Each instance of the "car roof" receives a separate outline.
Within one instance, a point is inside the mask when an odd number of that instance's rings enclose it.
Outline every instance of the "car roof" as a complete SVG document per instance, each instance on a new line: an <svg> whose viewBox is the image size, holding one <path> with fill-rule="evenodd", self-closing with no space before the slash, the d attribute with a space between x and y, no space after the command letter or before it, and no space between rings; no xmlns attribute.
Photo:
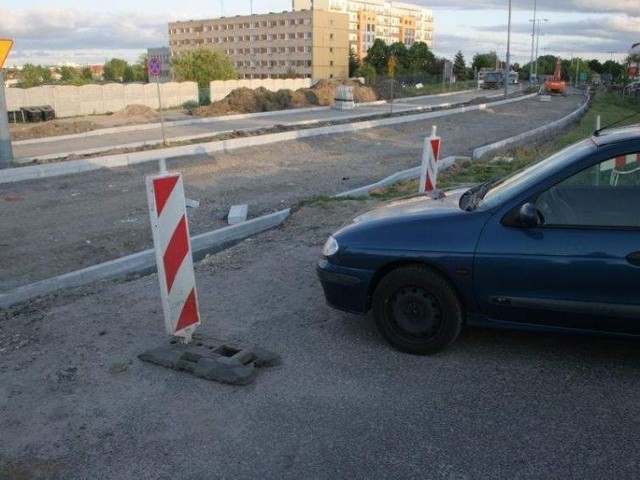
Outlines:
<svg viewBox="0 0 640 480"><path fill-rule="evenodd" d="M611 129L607 129L606 127L602 130L591 136L591 140L599 147L613 144L622 143L633 140L640 140L640 125L633 125L633 126Z"/></svg>

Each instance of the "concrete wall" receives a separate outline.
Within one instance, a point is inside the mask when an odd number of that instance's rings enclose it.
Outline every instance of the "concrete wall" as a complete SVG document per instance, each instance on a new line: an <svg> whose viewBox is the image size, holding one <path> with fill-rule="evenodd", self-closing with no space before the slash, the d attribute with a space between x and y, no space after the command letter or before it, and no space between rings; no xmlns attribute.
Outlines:
<svg viewBox="0 0 640 480"><path fill-rule="evenodd" d="M247 79L237 80L215 81L211 82L210 86L211 90L211 98L212 102L219 101L228 95L232 90L245 87L251 89L256 89L262 87L274 92L283 89L296 90L302 88L309 88L312 84L311 78L303 79Z"/></svg>
<svg viewBox="0 0 640 480"><path fill-rule="evenodd" d="M7 110L18 110L22 107L45 105L51 105L55 110L57 117L67 117L107 113L119 111L131 104L139 104L158 109L157 87L155 83L143 84L113 84L105 85L63 86L45 86L26 89L12 88L6 89L7 105ZM172 82L160 84L163 109L179 106L188 101L198 101L198 88L195 82Z"/></svg>

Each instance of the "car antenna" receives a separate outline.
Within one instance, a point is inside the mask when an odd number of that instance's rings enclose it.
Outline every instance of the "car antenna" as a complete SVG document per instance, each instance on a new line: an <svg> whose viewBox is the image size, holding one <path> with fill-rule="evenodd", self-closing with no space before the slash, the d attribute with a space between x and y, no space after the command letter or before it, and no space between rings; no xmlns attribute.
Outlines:
<svg viewBox="0 0 640 480"><path fill-rule="evenodd" d="M593 136L597 137L604 130L616 125L629 119L639 114L640 114L640 112L634 112L634 113L617 121L616 121L598 129L597 129L593 132Z"/></svg>

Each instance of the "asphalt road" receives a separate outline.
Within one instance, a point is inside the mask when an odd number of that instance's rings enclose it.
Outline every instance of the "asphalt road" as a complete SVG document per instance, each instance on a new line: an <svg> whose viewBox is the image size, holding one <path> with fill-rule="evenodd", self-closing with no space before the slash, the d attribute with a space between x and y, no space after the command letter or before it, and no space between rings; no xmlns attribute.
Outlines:
<svg viewBox="0 0 640 480"><path fill-rule="evenodd" d="M201 138L237 131L247 131L273 127L277 125L290 125L327 122L367 117L388 113L391 109L387 103L362 104L353 110L335 110L329 107L312 109L290 110L278 112L271 112L267 115L248 115L241 118L233 117L215 117L190 121L167 122L165 130L165 138L169 141L183 141L188 139ZM161 125L158 124L102 129L82 134L68 136L13 142L13 153L16 160L32 158L52 158L66 156L72 154L95 153L111 150L116 147L137 146L144 144L157 144L163 141ZM494 91L479 90L461 92L443 96L418 97L413 99L404 99L394 102L393 111L397 113L413 110L465 103L477 97L501 96Z"/></svg>

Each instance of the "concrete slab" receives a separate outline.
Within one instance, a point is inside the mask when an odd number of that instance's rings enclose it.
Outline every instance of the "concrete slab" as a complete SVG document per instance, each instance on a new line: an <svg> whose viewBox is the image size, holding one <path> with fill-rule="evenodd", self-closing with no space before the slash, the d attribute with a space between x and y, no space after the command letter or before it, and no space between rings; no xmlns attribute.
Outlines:
<svg viewBox="0 0 640 480"><path fill-rule="evenodd" d="M138 356L140 360L167 367L175 370L186 371L198 377L223 383L238 385L246 385L253 382L255 378L255 368L276 366L280 363L280 355L257 346L246 347L236 344L229 343L196 334L188 345L175 338L170 339L167 343L143 353Z"/></svg>
<svg viewBox="0 0 640 480"><path fill-rule="evenodd" d="M228 216L228 221L229 225L232 225L244 222L246 221L248 213L248 205L244 204L237 205L233 205L230 209Z"/></svg>

